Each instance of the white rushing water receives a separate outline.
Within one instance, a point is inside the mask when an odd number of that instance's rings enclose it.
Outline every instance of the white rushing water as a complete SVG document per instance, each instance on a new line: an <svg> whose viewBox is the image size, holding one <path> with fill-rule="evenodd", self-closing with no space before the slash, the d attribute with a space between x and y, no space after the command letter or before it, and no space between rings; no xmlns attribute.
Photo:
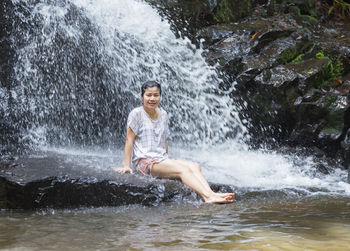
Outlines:
<svg viewBox="0 0 350 251"><path fill-rule="evenodd" d="M104 47L106 52L123 62L123 66L113 66L117 72L121 71L127 73L123 79L123 83L115 83L130 90L138 101L140 94L140 82L135 80L142 79L145 75L149 79L155 79L162 83L163 89L162 104L168 112L173 126L173 137L188 141L193 141L205 143L223 141L226 134L232 131L236 132L237 140L247 136L245 127L242 125L235 107L229 97L224 95L220 96L216 94L220 82L214 68L209 66L201 55L204 50L198 49L187 39L176 39L174 35L170 30L170 26L166 21L162 21L156 11L142 1L124 1L120 0L114 1L106 0L91 1L87 4L84 0L73 0L75 4L87 10L89 16L99 28L105 42Z"/></svg>
<svg viewBox="0 0 350 251"><path fill-rule="evenodd" d="M102 59L104 70L110 78L102 82L107 92L118 95L116 103L121 115L121 128L123 128L128 111L133 107L140 105L140 85L144 80L155 79L162 83L163 88L162 105L170 115L173 143L170 143L170 156L199 162L202 166L205 176L212 182L228 184L241 188L266 189L276 189L293 188L311 193L329 193L350 195L350 185L346 183L346 172L338 170L329 175L315 174L312 158L302 158L258 151L249 151L243 141L248 135L238 116L238 111L227 94L216 94L220 81L214 68L208 65L202 55L203 49L197 49L186 39L176 39L167 22L162 20L156 11L143 1L129 0L71 0L91 23L96 30L92 37L93 49ZM36 14L46 20L42 31L44 44L51 47L58 30L63 30L72 43L82 43L82 27L77 27L75 22L68 23L64 18L68 11L67 6L57 6L53 9L51 5L44 2L35 8ZM88 163L83 161L85 157L79 158L81 168L98 168L103 169L114 168L111 161L122 162L122 151L117 149L117 160L112 158L114 153L103 155L59 147L53 150L71 156L96 156ZM88 79L84 83L83 90L92 89L80 103L68 103L75 114L79 107L86 105L97 117L95 104L90 101L95 99L93 90L94 82ZM47 125L38 123L37 127L31 128L31 137L40 139L45 145L44 149L52 151L52 147L46 144ZM23 78L30 74L39 78L38 83L43 81L30 64L30 58L27 58L18 70ZM114 134L113 125L106 123L109 130L103 131L98 126L98 135ZM104 103L97 103L106 111L111 111L108 98ZM44 113L49 113L48 104L56 107L57 103L44 103ZM68 80L68 84L79 83L74 75ZM32 44L23 49L23 58L28 52L26 48L37 48ZM178 142L187 142L187 147L177 147ZM33 109L41 103L34 98ZM78 95L71 90L70 96ZM236 136L228 139L228 134ZM76 158L68 158L68 163ZM113 93L120 88L119 93Z"/></svg>
<svg viewBox="0 0 350 251"><path fill-rule="evenodd" d="M17 50L20 58L16 68L16 75L18 80L29 95L22 92L18 96L18 114L30 114L29 120L30 127L26 128L28 140L45 143L45 137L70 144L77 141L88 142L93 139L98 143L102 138L111 145L111 138L120 138L125 126L124 120L131 109L141 104L140 95L140 84L147 80L157 80L163 85L162 105L169 113L173 133L172 138L187 142L207 143L224 141L226 135L233 135L238 141L248 136L246 129L242 125L235 107L227 95L217 95L220 81L214 67L209 67L201 55L203 51L197 48L187 39L176 39L168 23L162 20L155 10L143 1L101 0L91 1L71 0L71 4L61 3L54 4L44 1L36 4L30 17L28 23L34 22L39 28L34 32L25 31L26 37L31 41ZM62 119L53 118L52 113L58 113Z"/></svg>

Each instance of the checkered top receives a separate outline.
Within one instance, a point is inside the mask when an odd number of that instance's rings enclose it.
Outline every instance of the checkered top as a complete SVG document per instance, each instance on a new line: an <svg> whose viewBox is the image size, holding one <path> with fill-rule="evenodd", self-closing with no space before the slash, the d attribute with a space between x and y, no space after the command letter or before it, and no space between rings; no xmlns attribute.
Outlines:
<svg viewBox="0 0 350 251"><path fill-rule="evenodd" d="M129 113L127 124L127 128L131 128L131 129L136 135L133 147L133 156L132 160L134 164L141 158L162 160L168 157L166 150L166 146L165 142L169 134L168 121L168 117L166 111L160 109L161 113L158 120L152 120L150 117L141 106L134 109Z"/></svg>

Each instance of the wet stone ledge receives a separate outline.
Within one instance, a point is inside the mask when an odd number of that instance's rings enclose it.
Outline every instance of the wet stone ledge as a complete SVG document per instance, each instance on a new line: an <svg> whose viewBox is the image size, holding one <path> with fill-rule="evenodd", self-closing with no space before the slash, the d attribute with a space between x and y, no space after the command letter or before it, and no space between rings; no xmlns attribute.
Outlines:
<svg viewBox="0 0 350 251"><path fill-rule="evenodd" d="M65 177L50 177L30 182L23 185L9 180L0 176L0 208L7 209L26 209L49 208L66 208L89 207L112 206L118 206L132 204L140 204L148 206L155 205L161 202L173 201L177 198L181 198L190 195L190 192L174 181L153 181L146 185L127 183L123 183L113 180L98 180L91 178L72 179Z"/></svg>
<svg viewBox="0 0 350 251"><path fill-rule="evenodd" d="M18 159L0 160L0 209L23 209L28 210L46 208L71 208L88 207L119 206L133 204L139 204L147 206L157 206L159 203L186 200L199 200L201 199L179 181L166 179L159 179L146 177L136 174L119 174L112 170L97 171L92 168L87 168L83 170L77 168L77 166L66 164L62 166L60 160L56 155L43 158L38 158L26 157ZM229 186L212 184L213 190L227 192L232 190Z"/></svg>

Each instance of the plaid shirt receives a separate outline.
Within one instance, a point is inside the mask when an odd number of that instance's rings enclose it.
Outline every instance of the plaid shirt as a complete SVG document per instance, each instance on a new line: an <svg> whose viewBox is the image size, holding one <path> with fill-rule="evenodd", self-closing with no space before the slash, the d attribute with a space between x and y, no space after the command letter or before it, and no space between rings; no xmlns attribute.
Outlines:
<svg viewBox="0 0 350 251"><path fill-rule="evenodd" d="M166 140L169 134L168 121L168 117L166 111L160 109L161 113L158 120L152 120L149 115L145 111L142 106L134 109L129 113L127 124L127 128L131 128L131 129L136 135L133 147L133 156L132 160L134 164L140 159L144 158L153 160L156 159L161 161L169 157L166 152Z"/></svg>

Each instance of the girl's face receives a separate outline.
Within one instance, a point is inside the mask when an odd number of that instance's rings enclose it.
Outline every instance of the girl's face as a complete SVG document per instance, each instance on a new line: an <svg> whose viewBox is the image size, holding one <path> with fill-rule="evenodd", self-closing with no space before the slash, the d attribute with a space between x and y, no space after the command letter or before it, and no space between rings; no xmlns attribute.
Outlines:
<svg viewBox="0 0 350 251"><path fill-rule="evenodd" d="M143 96L142 95L143 105L144 107L150 109L156 109L160 101L160 97L161 97L159 88L156 86L152 87L147 87Z"/></svg>

